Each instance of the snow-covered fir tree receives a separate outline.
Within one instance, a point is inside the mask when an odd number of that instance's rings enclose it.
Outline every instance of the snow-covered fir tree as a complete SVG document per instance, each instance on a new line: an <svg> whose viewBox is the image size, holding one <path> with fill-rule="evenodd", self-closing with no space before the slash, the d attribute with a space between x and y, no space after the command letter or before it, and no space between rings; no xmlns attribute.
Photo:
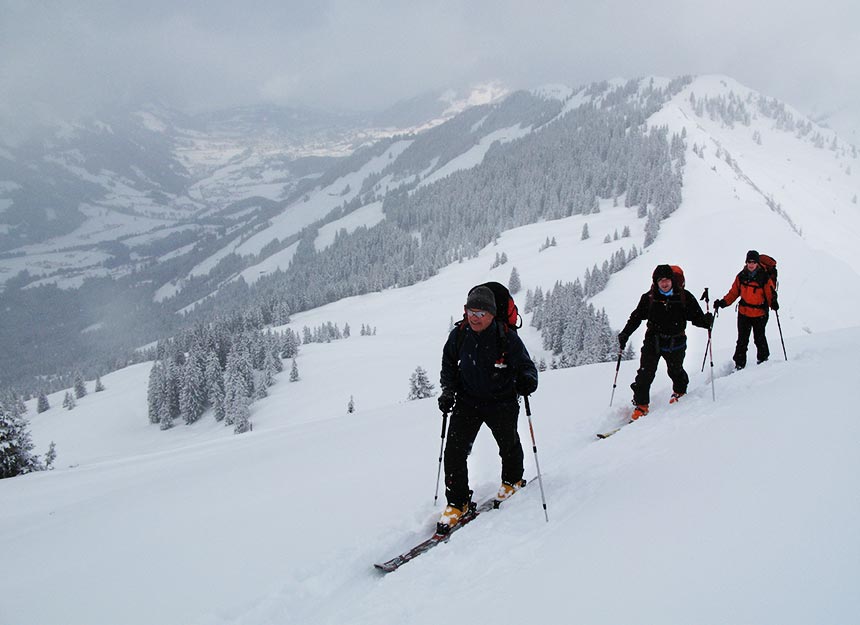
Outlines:
<svg viewBox="0 0 860 625"><path fill-rule="evenodd" d="M147 390L148 414L150 423L155 424L159 422L160 415L159 410L161 399L161 366L159 362L155 361L150 371Z"/></svg>
<svg viewBox="0 0 860 625"><path fill-rule="evenodd" d="M46 452L44 462L41 469L48 470L53 470L53 466L56 460L57 456L56 445L53 440L49 445L48 451Z"/></svg>
<svg viewBox="0 0 860 625"><path fill-rule="evenodd" d="M294 332L291 329L287 328L282 339L282 344L281 357L285 359L291 359L297 356L301 342L300 337Z"/></svg>
<svg viewBox="0 0 860 625"><path fill-rule="evenodd" d="M37 403L37 413L41 413L46 411L51 408L47 396L44 391L40 391L38 396Z"/></svg>
<svg viewBox="0 0 860 625"><path fill-rule="evenodd" d="M74 392L77 399L83 398L87 393L86 387L83 378L82 374L77 373L75 377L74 386Z"/></svg>
<svg viewBox="0 0 860 625"><path fill-rule="evenodd" d="M351 394L347 407L347 413L350 414L354 413L356 409L355 406L354 398Z"/></svg>
<svg viewBox="0 0 860 625"><path fill-rule="evenodd" d="M0 410L0 479L11 477L38 470L42 467L37 456L32 453L34 447L26 422L22 416L3 407Z"/></svg>
<svg viewBox="0 0 860 625"><path fill-rule="evenodd" d="M519 293L521 289L521 283L519 273L516 267L513 267L508 281L508 289L512 295Z"/></svg>
<svg viewBox="0 0 860 625"><path fill-rule="evenodd" d="M422 399L433 396L435 387L431 382L426 371L421 366L417 366L410 378L410 386L407 400L415 400Z"/></svg>
<svg viewBox="0 0 860 625"><path fill-rule="evenodd" d="M225 406L225 424L234 425L238 419L247 420L247 413L249 413L249 399L253 392L252 388L249 384L247 374L251 373L247 351L237 346L228 354L227 365L224 372Z"/></svg>
<svg viewBox="0 0 860 625"><path fill-rule="evenodd" d="M240 400L235 404L233 406L234 432L236 434L244 433L252 430L253 426L250 420L250 411L248 398L244 398L244 401Z"/></svg>
<svg viewBox="0 0 860 625"><path fill-rule="evenodd" d="M180 393L180 413L185 423L190 424L198 420L205 410L207 403L207 394L204 364L199 357L189 357L182 369Z"/></svg>
<svg viewBox="0 0 860 625"><path fill-rule="evenodd" d="M295 358L293 358L290 373L289 382L295 382L300 379L299 374L297 363Z"/></svg>

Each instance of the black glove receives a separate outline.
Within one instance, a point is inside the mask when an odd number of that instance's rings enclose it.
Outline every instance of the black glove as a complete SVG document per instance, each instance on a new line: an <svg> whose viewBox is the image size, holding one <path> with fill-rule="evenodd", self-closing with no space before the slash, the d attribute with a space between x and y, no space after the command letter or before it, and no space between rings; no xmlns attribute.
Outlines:
<svg viewBox="0 0 860 625"><path fill-rule="evenodd" d="M527 376L522 376L516 380L516 388L518 395L527 396L535 392L537 385L537 380Z"/></svg>
<svg viewBox="0 0 860 625"><path fill-rule="evenodd" d="M721 308L726 308L727 306L725 300L720 298L721 299L716 299L713 304L714 309L715 311L720 309Z"/></svg>
<svg viewBox="0 0 860 625"><path fill-rule="evenodd" d="M777 301L775 300L772 301L771 308L772 310L777 311L779 310L779 305Z"/></svg>
<svg viewBox="0 0 860 625"><path fill-rule="evenodd" d="M623 333L619 333L618 338L619 346L622 351L625 347L629 337Z"/></svg>
<svg viewBox="0 0 860 625"><path fill-rule="evenodd" d="M713 325L714 315L709 312L704 314L704 320L706 324L705 328L711 328ZM715 303L715 309L716 307L716 301Z"/></svg>
<svg viewBox="0 0 860 625"><path fill-rule="evenodd" d="M444 389L438 399L438 405L440 410L445 413L449 413L454 406L456 399L454 391L449 389Z"/></svg>

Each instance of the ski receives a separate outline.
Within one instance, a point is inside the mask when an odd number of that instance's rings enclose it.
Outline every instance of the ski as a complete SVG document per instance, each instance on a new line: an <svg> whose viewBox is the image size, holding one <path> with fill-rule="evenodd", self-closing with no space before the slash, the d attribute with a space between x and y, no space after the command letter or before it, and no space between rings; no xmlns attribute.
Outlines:
<svg viewBox="0 0 860 625"><path fill-rule="evenodd" d="M604 433L597 433L596 435L598 439L605 439L611 436L621 430L623 426L620 426L616 428Z"/></svg>
<svg viewBox="0 0 860 625"><path fill-rule="evenodd" d="M596 435L598 439L605 439L615 434L619 431L624 427L634 422L635 421L630 421L626 423L613 429L603 433L597 433Z"/></svg>
<svg viewBox="0 0 860 625"><path fill-rule="evenodd" d="M505 500L498 500L495 496L485 500L479 504L472 504L469 509L446 534L435 533L430 537L407 551L383 563L374 564L375 568L384 573L389 573L394 571L404 564L442 543L446 543L455 532L469 523L483 513L500 507ZM528 480L524 486L518 490L521 490L529 484Z"/></svg>

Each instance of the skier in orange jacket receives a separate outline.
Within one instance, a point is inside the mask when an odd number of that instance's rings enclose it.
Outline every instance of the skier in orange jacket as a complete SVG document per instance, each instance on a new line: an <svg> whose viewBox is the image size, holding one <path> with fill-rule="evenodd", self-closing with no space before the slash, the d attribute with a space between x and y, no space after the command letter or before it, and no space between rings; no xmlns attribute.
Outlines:
<svg viewBox="0 0 860 625"><path fill-rule="evenodd" d="M725 308L740 298L738 309L738 338L733 359L737 369L743 369L746 365L749 340L752 331L757 352L757 364L768 360L770 353L765 333L765 329L769 316L769 309L779 310L775 283L760 265L760 256L756 250L751 250L747 253L745 267L736 277L729 291L723 298L715 300L713 309Z"/></svg>

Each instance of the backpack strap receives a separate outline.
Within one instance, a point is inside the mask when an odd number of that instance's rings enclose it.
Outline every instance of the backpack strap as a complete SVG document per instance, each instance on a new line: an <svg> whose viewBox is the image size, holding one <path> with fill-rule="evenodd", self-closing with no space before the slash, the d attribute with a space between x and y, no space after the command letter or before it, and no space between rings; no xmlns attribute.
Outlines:
<svg viewBox="0 0 860 625"><path fill-rule="evenodd" d="M655 293L657 289L657 285L652 285L652 288L650 289L648 294L649 298L649 317L652 310L654 303ZM678 289L679 297L680 304L684 307L686 307L686 290L683 288ZM673 283L673 294L675 287Z"/></svg>

